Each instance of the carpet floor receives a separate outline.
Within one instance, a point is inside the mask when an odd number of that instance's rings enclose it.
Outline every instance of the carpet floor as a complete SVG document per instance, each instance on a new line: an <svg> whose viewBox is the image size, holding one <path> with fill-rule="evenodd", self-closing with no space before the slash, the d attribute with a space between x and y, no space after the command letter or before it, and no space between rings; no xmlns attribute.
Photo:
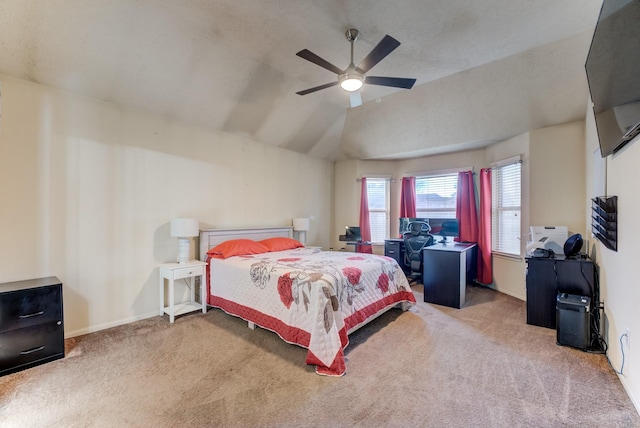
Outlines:
<svg viewBox="0 0 640 428"><path fill-rule="evenodd" d="M67 355L63 359L0 378L0 426L5 427L236 427L575 427L640 427L640 417L605 356L556 345L555 330L527 325L525 302L482 287L468 287L465 307L456 309L423 303L422 285L413 286L418 302L407 313L394 309L351 335L346 352L347 373L341 379L316 375L313 367L305 365L306 350L285 343L271 331L248 329L245 322L213 308L207 314L193 313L179 317L170 325L167 317L156 317L66 340Z"/></svg>

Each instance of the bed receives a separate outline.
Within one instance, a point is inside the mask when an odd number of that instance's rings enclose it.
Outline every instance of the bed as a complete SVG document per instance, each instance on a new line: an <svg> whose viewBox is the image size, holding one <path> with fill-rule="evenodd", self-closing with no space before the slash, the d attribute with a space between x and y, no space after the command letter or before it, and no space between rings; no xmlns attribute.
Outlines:
<svg viewBox="0 0 640 428"><path fill-rule="evenodd" d="M346 371L344 351L349 342L348 335L393 307L406 310L415 299L405 275L395 260L384 256L338 251L323 251L318 248L303 246L293 239L292 227L242 229L209 229L200 231L200 259L207 262L207 276L206 294L207 304L246 320L251 328L256 325L274 332L287 342L301 346L308 350L306 363L316 365L316 374L341 377ZM268 251L252 251L248 249L222 254L232 244L248 242L251 249L256 242L270 245Z"/></svg>

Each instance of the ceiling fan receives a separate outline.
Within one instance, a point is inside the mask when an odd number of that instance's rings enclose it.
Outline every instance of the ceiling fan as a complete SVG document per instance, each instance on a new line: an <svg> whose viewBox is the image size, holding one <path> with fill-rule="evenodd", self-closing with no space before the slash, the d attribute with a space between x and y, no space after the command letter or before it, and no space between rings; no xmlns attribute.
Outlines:
<svg viewBox="0 0 640 428"><path fill-rule="evenodd" d="M342 88L350 93L351 107L356 107L362 104L362 100L358 90L365 84L411 89L417 79L409 78L386 77L376 76L366 76L367 72L399 46L400 42L387 34L356 67L353 60L354 44L360 32L356 29L348 29L345 34L351 45L351 62L345 70L341 69L306 49L299 51L296 55L337 74L337 80L333 82L296 92L299 95L304 95L340 84Z"/></svg>

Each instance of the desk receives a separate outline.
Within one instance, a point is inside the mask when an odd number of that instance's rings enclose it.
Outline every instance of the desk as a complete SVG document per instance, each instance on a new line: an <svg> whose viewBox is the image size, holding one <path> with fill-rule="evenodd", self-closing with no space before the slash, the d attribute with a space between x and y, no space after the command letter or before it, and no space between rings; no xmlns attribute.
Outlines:
<svg viewBox="0 0 640 428"><path fill-rule="evenodd" d="M344 243L348 246L353 245L354 247L354 251L356 252L360 252L360 247L365 246L370 246L374 245L374 244L370 242L360 241L347 241Z"/></svg>
<svg viewBox="0 0 640 428"><path fill-rule="evenodd" d="M466 283L472 283L476 276L476 252L477 245L473 243L448 242L435 244L423 249L423 269L424 301L436 304L457 308L461 308L465 302Z"/></svg>
<svg viewBox="0 0 640 428"><path fill-rule="evenodd" d="M527 257L526 290L527 324L556 329L556 301L558 292L590 297L594 315L599 315L595 309L595 301L594 296L597 291L596 272L594 262L587 258L569 258L559 255L553 258Z"/></svg>

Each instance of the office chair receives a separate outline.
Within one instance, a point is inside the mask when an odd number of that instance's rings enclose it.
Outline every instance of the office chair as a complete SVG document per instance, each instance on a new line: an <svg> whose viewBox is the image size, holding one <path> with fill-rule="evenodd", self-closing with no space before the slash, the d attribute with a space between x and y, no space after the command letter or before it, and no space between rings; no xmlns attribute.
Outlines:
<svg viewBox="0 0 640 428"><path fill-rule="evenodd" d="M412 281L422 277L423 254L422 249L427 246L434 244L434 237L430 234L431 228L428 223L421 221L415 221L408 223L406 232L403 232L403 238L405 250L405 263L410 269L410 273L407 275Z"/></svg>

